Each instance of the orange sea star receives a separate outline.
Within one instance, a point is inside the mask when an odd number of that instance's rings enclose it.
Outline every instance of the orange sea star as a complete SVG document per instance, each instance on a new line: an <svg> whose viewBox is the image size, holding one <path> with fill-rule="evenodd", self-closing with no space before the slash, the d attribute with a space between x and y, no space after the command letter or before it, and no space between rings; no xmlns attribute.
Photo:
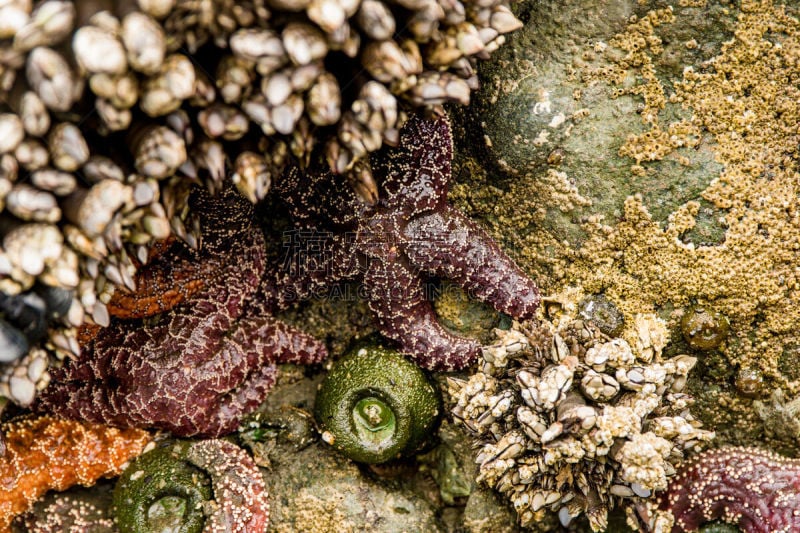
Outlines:
<svg viewBox="0 0 800 533"><path fill-rule="evenodd" d="M49 490L64 490L76 484L91 486L100 478L119 475L128 461L140 454L152 437L150 433L139 429L118 429L99 424L62 420L47 416L35 418L24 418L3 424L2 431L5 437L6 451L0 462L0 533L10 532L10 525L15 516L25 511L39 498Z"/></svg>

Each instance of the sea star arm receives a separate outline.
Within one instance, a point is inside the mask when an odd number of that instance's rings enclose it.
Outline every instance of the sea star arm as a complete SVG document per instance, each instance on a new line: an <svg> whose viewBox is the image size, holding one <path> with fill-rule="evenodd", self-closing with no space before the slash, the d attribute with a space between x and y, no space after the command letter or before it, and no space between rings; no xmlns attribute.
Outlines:
<svg viewBox="0 0 800 533"><path fill-rule="evenodd" d="M40 393L37 409L67 416L105 422L120 426L160 427L181 436L201 435L214 436L235 430L241 416L259 404L274 381L274 369L268 368L277 360L316 361L325 356L325 346L274 319L260 304L257 291L264 267L263 237L257 228L229 247L235 262L229 275L217 276L189 301L171 310L153 326L140 321L117 321L100 332L91 347L75 362L55 374L52 385Z"/></svg>
<svg viewBox="0 0 800 533"><path fill-rule="evenodd" d="M456 282L474 296L492 305L497 310L521 319L531 318L539 305L540 297L538 288L506 254L498 247L485 231L454 208L447 206L440 210L414 218L406 226L403 231L406 242L404 249L412 263L427 272Z"/></svg>
<svg viewBox="0 0 800 533"><path fill-rule="evenodd" d="M209 502L210 515L203 531L208 533L215 532L242 533L266 531L269 520L269 505L267 491L260 471L251 457L243 450L234 444L224 440L212 439L193 443L186 454L187 460L208 473L211 479L215 502Z"/></svg>
<svg viewBox="0 0 800 533"><path fill-rule="evenodd" d="M158 268L142 269L135 275L136 291L130 291L125 288L117 288L107 306L109 313L117 318L141 318L165 312L184 301L204 287L206 280L213 278L221 269L221 261L217 260L198 261L187 253L178 254L168 251Z"/></svg>
<svg viewBox="0 0 800 533"><path fill-rule="evenodd" d="M328 231L339 238L329 240L333 264L310 274L301 268L297 275L276 279L276 291L290 290L301 298L314 288L348 277L361 278L369 303L382 334L400 343L402 350L426 369L453 370L465 367L478 356L478 342L451 334L439 324L430 303L424 295L423 284L428 273L453 280L500 310L519 318L531 318L539 302L539 293L534 283L494 244L486 233L447 203L448 182L451 176L453 148L449 122L443 118L428 120L418 115L411 115L401 130L399 146L377 152L370 158L374 176L381 189L380 200L374 205L368 206L359 201L342 176L331 174L327 168L312 167L302 170L293 165L276 186L287 206L297 227ZM363 259L363 272L349 269L345 277L333 267L348 259Z"/></svg>
<svg viewBox="0 0 800 533"><path fill-rule="evenodd" d="M233 343L241 347L248 356L249 366L254 369L263 364L274 363L312 364L320 362L327 357L327 350L324 344L312 336L272 317L271 308L259 292L258 298L250 302L246 314L240 321L240 326L231 336Z"/></svg>
<svg viewBox="0 0 800 533"><path fill-rule="evenodd" d="M35 418L19 418L3 424L2 428L7 448L0 460L0 530L9 533L14 517L27 509L49 490L63 491L77 484L91 487L99 478L119 475L128 461L140 454L153 437L146 432L135 429L120 430L83 421L68 421L47 416Z"/></svg>
<svg viewBox="0 0 800 533"><path fill-rule="evenodd" d="M359 257L353 245L354 233L335 233L311 228L305 229L297 228L286 237L291 242L285 243L291 248L284 259L272 271L267 273L261 291L266 309L284 309L292 304L314 296L322 296L323 292L331 283L354 278L360 273Z"/></svg>
<svg viewBox="0 0 800 533"><path fill-rule="evenodd" d="M375 177L381 185L381 206L390 210L404 210L413 215L443 208L447 204L448 184L452 170L453 144L449 121L442 117L432 120L425 119L417 113L408 118L401 131L399 145L389 150L384 150L374 153L370 159Z"/></svg>
<svg viewBox="0 0 800 533"><path fill-rule="evenodd" d="M230 259L226 249L241 238L252 238L252 210L245 200L231 187L224 189L216 198L197 191L190 200L195 213L202 213L203 223L203 234L201 238L201 250L190 250L174 238L159 242L150 251L150 260L157 262L157 268L151 268L151 263L138 270L134 278L137 289L131 291L124 287L118 287L107 306L110 315L120 318L141 318L165 312L191 297L217 276L224 272Z"/></svg>
<svg viewBox="0 0 800 533"><path fill-rule="evenodd" d="M318 341L267 315L263 317L244 318L223 343L217 343L217 349L204 361L191 356L192 361L170 356L142 358L119 344L117 350L106 352L116 363L95 367L101 374L90 380L71 380L57 379L40 397L36 408L69 418L76 418L126 427L156 427L168 430L179 436L217 436L235 430L241 417L256 408L264 399L275 380L275 361L304 363L317 362L326 356L325 347Z"/></svg>
<svg viewBox="0 0 800 533"><path fill-rule="evenodd" d="M419 365L429 370L449 371L466 367L477 358L480 348L477 341L454 335L443 328L438 321L431 303L426 298L419 278L404 258L392 258L392 260L373 259L364 277L364 283L369 305L376 317L379 329L383 335L399 343L402 350L406 353Z"/></svg>
<svg viewBox="0 0 800 533"><path fill-rule="evenodd" d="M685 465L672 480L662 500L661 508L671 512L675 519L674 533L685 531L694 531L705 522L721 518L725 522L736 524L746 533L771 533L800 531L800 460L783 457L760 449L731 447L707 451L695 457Z"/></svg>

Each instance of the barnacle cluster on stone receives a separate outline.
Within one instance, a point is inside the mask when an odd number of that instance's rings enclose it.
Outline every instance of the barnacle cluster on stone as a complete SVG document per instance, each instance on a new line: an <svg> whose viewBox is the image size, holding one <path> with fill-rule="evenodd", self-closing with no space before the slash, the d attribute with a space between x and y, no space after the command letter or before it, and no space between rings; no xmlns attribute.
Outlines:
<svg viewBox="0 0 800 533"><path fill-rule="evenodd" d="M579 318L533 324L516 324L508 331L497 330L498 342L485 348L479 371L466 380L449 377L448 384L453 401L452 416L478 439L479 481L495 489L510 499L523 526L533 526L549 510L557 513L564 526L585 513L594 532L606 529L608 511L620 505L632 513L637 503L645 501L657 490L663 490L686 454L712 439L714 433L703 430L688 411L693 399L683 391L695 358L683 354L666 359L661 356L667 339L665 322L651 315L639 314L628 331L631 342L622 337L609 337L591 322Z"/></svg>
<svg viewBox="0 0 800 533"><path fill-rule="evenodd" d="M731 37L718 41L713 32L700 32L691 18L708 16L700 9L660 9L630 20L628 27L609 42L609 51L597 65L583 69L586 83L604 79L624 102L640 109L630 120L646 122L645 131L625 139L619 154L632 158L633 172L645 171L652 184L666 179L670 165L680 164L686 174L699 173L697 197L660 214L663 205L646 191L625 201L618 222L592 221L584 227L592 236L583 242L577 260L566 268L570 282L617 297L625 314L657 306L674 307L673 320L678 321L698 306L725 316L729 323L727 339L712 346L722 375L732 386L711 387L697 404L698 417L716 422L721 442L754 445L762 443L762 422L751 406L751 397L767 395L778 386L793 396L798 389L797 374L786 370L794 367L800 309L796 307L800 234L797 230L798 165L796 129L800 115L798 86L792 81L800 75L800 23L796 6L769 1L739 3L731 11L710 2L706 10L721 9ZM713 51L708 57L693 54L665 69L676 58L669 50L690 34L698 49Z"/></svg>
<svg viewBox="0 0 800 533"><path fill-rule="evenodd" d="M26 406L46 384L46 373L31 372L23 356L39 361L45 354L41 347L60 357L76 355L80 349L75 328L88 319L101 326L109 323L108 303L116 287L134 290L136 268L149 260L152 243L174 235L196 248L199 244L198 223L188 212L186 201L190 184L201 182L214 192L229 178L253 202L263 198L292 155L304 166L315 148L326 155L332 169L347 176L363 198L374 200L377 193L366 156L386 142L396 144L407 109L456 102L466 104L478 81L473 66L504 42L504 34L522 25L509 10L507 0L304 0L234 1L157 0L93 2L11 0L0 4L0 293L11 300L0 303L0 346L6 367L0 376L0 394ZM49 332L21 332L18 309L46 324ZM52 304L41 293L57 290Z"/></svg>

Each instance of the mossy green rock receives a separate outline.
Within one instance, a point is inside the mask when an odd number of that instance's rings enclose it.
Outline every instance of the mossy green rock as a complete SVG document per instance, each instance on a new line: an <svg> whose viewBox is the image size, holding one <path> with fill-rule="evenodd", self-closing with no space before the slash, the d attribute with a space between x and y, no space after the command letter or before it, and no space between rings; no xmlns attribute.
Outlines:
<svg viewBox="0 0 800 533"><path fill-rule="evenodd" d="M419 448L436 424L441 410L441 401L437 390L428 379L424 372L397 352L378 345L371 344L357 347L339 360L322 383L316 399L315 413L325 440L354 461L366 463L380 463L411 454Z"/></svg>
<svg viewBox="0 0 800 533"><path fill-rule="evenodd" d="M201 533L205 520L202 508L203 502L212 498L211 482L206 474L183 459L189 443L171 443L140 456L123 472L115 487L113 497L113 510L119 529L123 533Z"/></svg>

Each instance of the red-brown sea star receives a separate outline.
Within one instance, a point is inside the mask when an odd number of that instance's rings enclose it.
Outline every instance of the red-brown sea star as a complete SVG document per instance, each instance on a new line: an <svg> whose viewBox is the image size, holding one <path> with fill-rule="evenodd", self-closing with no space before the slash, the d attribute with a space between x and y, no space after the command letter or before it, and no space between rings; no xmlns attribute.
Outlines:
<svg viewBox="0 0 800 533"><path fill-rule="evenodd" d="M800 531L800 460L787 458L758 448L731 447L707 451L696 456L683 466L670 483L667 491L662 498L661 508L670 511L675 519L674 533L697 530L703 523L717 519L737 525L746 533L791 533Z"/></svg>
<svg viewBox="0 0 800 533"><path fill-rule="evenodd" d="M202 249L194 260L217 266L198 270L206 276L199 291L157 319L131 320L114 320L110 326L101 330L79 358L52 372L52 383L39 394L35 409L81 420L102 422L121 427L153 427L165 429L181 436L201 435L214 436L234 431L242 416L258 406L275 380L275 362L309 363L321 361L327 355L324 346L313 338L275 319L263 296L267 292L263 282L266 264L264 236L253 220L253 207L232 188L213 198L199 191L192 195L192 208L202 219ZM180 258L169 252L155 261L151 268L171 268ZM174 253L190 253L184 249Z"/></svg>
<svg viewBox="0 0 800 533"><path fill-rule="evenodd" d="M293 254L285 266L275 274L273 301L278 307L315 293L332 282L347 279L362 279L367 299L382 333L394 341L421 366L433 370L453 370L462 368L475 360L479 352L479 342L451 334L438 323L432 305L425 295L423 281L429 275L453 280L474 295L516 318L531 318L540 301L538 288L492 240L480 227L447 203L447 196L453 150L449 122L444 118L429 120L413 115L401 130L399 147L376 152L371 158L373 173L382 190L380 200L372 207L361 202L342 176L335 176L321 166L306 172L291 168L277 186L282 198L288 203L299 237L312 240Z"/></svg>

